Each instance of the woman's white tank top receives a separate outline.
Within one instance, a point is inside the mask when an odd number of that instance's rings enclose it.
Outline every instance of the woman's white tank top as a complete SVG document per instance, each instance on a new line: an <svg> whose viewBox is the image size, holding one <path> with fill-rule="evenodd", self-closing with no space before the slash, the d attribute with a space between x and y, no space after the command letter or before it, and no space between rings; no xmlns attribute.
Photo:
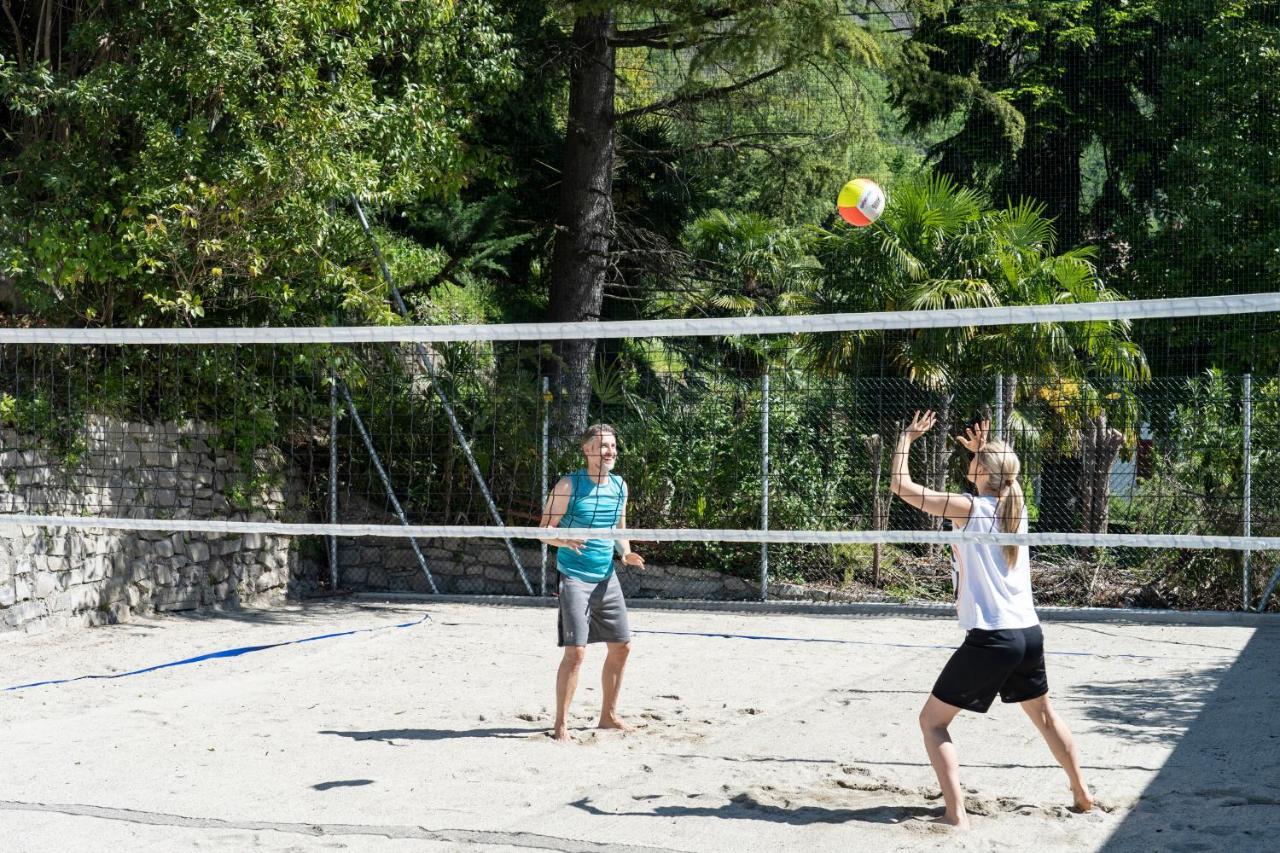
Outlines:
<svg viewBox="0 0 1280 853"><path fill-rule="evenodd" d="M966 542L958 545L960 587L957 598L957 609L960 625L966 631L974 628L988 630L1027 628L1039 624L1031 592L1029 549L1025 546L1020 547L1016 564L1008 571L1000 545ZM1000 532L995 513L997 502L996 497L974 496L973 510L964 530L971 532ZM1017 532L1024 533L1029 529L1025 511Z"/></svg>

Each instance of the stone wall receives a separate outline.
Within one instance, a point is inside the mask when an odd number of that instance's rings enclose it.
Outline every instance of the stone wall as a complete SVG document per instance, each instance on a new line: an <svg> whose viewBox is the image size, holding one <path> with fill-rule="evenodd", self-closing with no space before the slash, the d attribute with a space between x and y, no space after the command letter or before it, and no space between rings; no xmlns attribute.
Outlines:
<svg viewBox="0 0 1280 853"><path fill-rule="evenodd" d="M418 541L419 548L441 594L528 595L527 590L520 578L503 543L471 539L433 539ZM431 589L408 540L383 538L339 538L340 588L355 591L430 593ZM539 589L540 567L539 548L518 541L516 549L527 576L535 591Z"/></svg>
<svg viewBox="0 0 1280 853"><path fill-rule="evenodd" d="M128 621L133 615L280 599L291 587L314 576L286 537L251 534L238 536L22 526L0 529L0 630L40 630ZM281 458L263 453L246 471L233 456L210 447L211 427L193 422L152 425L95 417L84 428L73 459L62 457L32 437L0 428L0 514L15 513L244 520L284 517L295 499ZM252 485L251 511L235 510L228 495Z"/></svg>
<svg viewBox="0 0 1280 853"><path fill-rule="evenodd" d="M466 539L433 539L419 541L419 548L442 594L528 595L502 541ZM418 560L406 539L349 538L339 540L340 587L357 591L430 593ZM642 571L624 567L618 572L626 595L636 598L688 598L714 600L753 600L759 597L757 583L709 570L650 563ZM521 540L514 544L535 593L540 590L541 562L539 547ZM550 549L547 571L548 591L555 582L554 549Z"/></svg>

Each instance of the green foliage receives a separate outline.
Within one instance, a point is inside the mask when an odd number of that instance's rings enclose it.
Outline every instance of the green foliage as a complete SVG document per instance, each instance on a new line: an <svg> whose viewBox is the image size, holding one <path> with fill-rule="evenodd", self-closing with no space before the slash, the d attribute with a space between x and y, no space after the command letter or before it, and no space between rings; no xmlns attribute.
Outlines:
<svg viewBox="0 0 1280 853"><path fill-rule="evenodd" d="M114 325L241 322L325 322L342 309L372 320L388 316L360 232L334 205L352 192L382 204L455 193L476 165L464 142L474 110L511 81L511 52L493 11L484 1L358 4L281 0L246 5L219 0L183 0L169 4L114 5L74 20L56 54L0 46L0 162L0 270L15 286L17 302L51 322Z"/></svg>
<svg viewBox="0 0 1280 853"><path fill-rule="evenodd" d="M430 287L442 280L458 284L459 276L470 274L486 274L506 275L509 271L504 263L511 252L529 240L529 233L503 234L507 216L514 201L504 194L494 194L473 203L467 203L459 199L452 199L440 207L422 209L415 212L413 226L437 238L436 242L448 252L450 260L426 286ZM397 281L413 283L399 275Z"/></svg>
<svg viewBox="0 0 1280 853"><path fill-rule="evenodd" d="M92 14L69 13L51 53L28 35L20 52L9 27L1 29L0 69L0 277L7 309L46 325L295 325L393 321L385 287L365 235L344 202L352 192L378 206L443 203L490 168L485 151L470 144L475 112L499 100L513 83L513 53L503 19L486 0L356 4L285 0L246 5L217 0L182 0L168 4L113 5ZM200 419L218 426L218 440L249 464L258 449L310 440L297 423L326 408L327 390L315 377L326 375L332 355L315 347L230 352L191 348L172 359L143 348L91 353L72 366L64 353L44 354L50 370L69 371L84 385L58 404L60 429L52 431L19 407L13 416L34 434L74 436L86 411L160 420ZM480 220L467 234L481 249L453 266L446 250L383 226L374 228L395 280L408 285L444 280L427 298L412 299L420 318L494 319L493 289L484 278L516 241L491 238ZM357 360L343 365L360 382Z"/></svg>
<svg viewBox="0 0 1280 853"><path fill-rule="evenodd" d="M618 470L628 479L636 499L628 520L635 527L757 527L761 520L760 386L718 383L709 378L685 377L683 385L669 383L660 393L658 407L644 415L624 408L609 416L624 436ZM830 388L802 383L787 388L782 380L773 391L788 404L774 408L770 423L771 484L770 522L777 529L810 529L849 525L856 515L868 513L869 476L860 457L845 450L857 441L859 423L832 413L848 402ZM686 565L714 567L750 578L758 571L759 547L673 543L655 547L658 558ZM831 581L842 577L841 554L826 548L777 549L779 576ZM652 401L658 388L641 395Z"/></svg>
<svg viewBox="0 0 1280 853"><path fill-rule="evenodd" d="M787 225L818 224L831 218L838 189L853 176L869 176L883 183L918 170L924 159L917 143L902 134L902 120L888 107L885 73L879 69L847 68L837 64L811 63L783 73L726 102L701 106L697 120L676 125L677 141L688 149L679 162L694 193L694 201L729 212L766 210L769 217ZM897 41L882 39L887 53L897 50Z"/></svg>
<svg viewBox="0 0 1280 853"><path fill-rule="evenodd" d="M931 151L941 172L1004 197L1034 199L1043 205L1067 248L1094 241L1110 286L1131 297L1208 295L1271 290L1280 270L1280 211L1272 188L1280 178L1273 145L1280 134L1280 5L1272 0L1095 0L1023 4L961 0L941 15L923 20L895 68L894 103L906 112L910 132L942 136ZM1228 346L1209 351L1185 325L1149 323L1141 344L1168 348L1171 376L1216 365L1240 370L1280 364L1280 351L1271 340L1252 340L1247 321L1238 321Z"/></svg>
<svg viewBox="0 0 1280 853"><path fill-rule="evenodd" d="M734 214L714 210L695 221L686 229L684 244L695 260L697 286L668 297L667 311L680 315L745 315L778 313L785 307L788 292L805 288L820 268L799 230L787 228L763 216L748 212Z"/></svg>
<svg viewBox="0 0 1280 853"><path fill-rule="evenodd" d="M919 133L946 128L933 149L941 172L992 191L996 197L1029 197L1045 204L1069 248L1084 237L1080 159L1094 138L1119 157L1122 140L1107 133L1122 126L1128 136L1141 119L1137 97L1153 88L1145 63L1163 34L1158 8L1169 0L1143 0L1118 5L1111 0L1051 0L1047 2L1010 4L985 0L959 0L939 15L923 18L896 68L893 99L908 117L908 130Z"/></svg>
<svg viewBox="0 0 1280 853"><path fill-rule="evenodd" d="M129 326L396 323L367 239L345 202L352 191L370 203L375 237L418 323L484 323L545 318L557 201L566 166L568 37L577 15L613 10L618 51L612 249L603 315L685 317L1039 304L1270 290L1279 274L1280 21L1275 0L1091 0L918 2L909 38L881 10L828 0L735 5L685 0L450 0L349 2L176 0L71 11L46 47L21 3L0 33L0 297L10 323ZM978 410L996 372L1019 377L1013 421L1025 459L1036 465L1074 452L1084 421L1103 413L1133 441L1140 404L1150 407L1146 350L1270 376L1280 359L1276 336L1248 334L1245 320L1210 348L1193 322L1135 330L1120 322L816 337L796 341L628 342L589 365L592 404L623 430L622 472L633 485L632 525L755 527L759 510L759 381L766 369L788 404L773 411L773 526L835 528L867 519L871 482L859 436L884 429L914 399L949 399L955 413ZM7 387L0 399L0 423L76 464L85 412L159 421L203 420L246 465L231 495L247 508L276 477L256 461L268 445L300 453L324 433L330 368L343 376L417 518L484 521L452 430L407 347L193 350L176 359L145 348L48 353L37 370L85 380L68 393ZM1239 403L1225 373L1189 382L1182 407L1162 425L1157 468L1132 503L1116 502L1114 520L1138 529L1217 532L1240 527ZM455 406L499 505L533 519L546 351L454 344L430 348L440 385ZM1171 602L1209 601L1229 583L1221 554L1146 556L1132 563ZM1271 505L1280 468L1280 386L1267 380L1255 391L1255 505ZM847 584L866 548L776 548L778 577ZM854 174L875 177L891 195L884 219L869 229L834 227L834 194ZM758 548L669 544L657 555L754 577ZM903 595L942 594L934 579L917 577L911 549L885 549L885 583ZM900 384L880 387L875 415L856 406L856 380L890 375ZM371 463L358 455L341 462L362 477Z"/></svg>
<svg viewBox="0 0 1280 853"><path fill-rule="evenodd" d="M1243 467L1243 414L1239 379L1212 369L1201 377L1185 380L1179 404L1160 434L1153 477L1141 485L1129 514L1151 529L1182 533L1242 533ZM1253 532L1257 535L1276 535L1266 527L1272 516L1267 510L1280 496L1276 491L1280 482L1280 380L1273 379L1253 385L1252 450L1253 502L1261 510Z"/></svg>
<svg viewBox="0 0 1280 853"><path fill-rule="evenodd" d="M794 302L800 313L988 307L1010 305L1108 301L1119 297L1100 282L1088 248L1056 253L1055 231L1040 205L1023 201L993 210L982 194L938 175L905 180L888 188L891 202L880 222L867 229L816 230L812 236L823 271L816 286ZM869 333L820 336L805 342L815 368L830 372L853 372L889 361L899 372L929 387L945 387L959 377L1013 373L1044 377L1100 375L1142 379L1149 373L1142 353L1129 339L1127 323L1105 322L1089 324L1042 324L1032 327L998 327L927 330L887 335Z"/></svg>
<svg viewBox="0 0 1280 853"><path fill-rule="evenodd" d="M1157 424L1153 475L1141 482L1132 502L1116 501L1117 521L1134 529L1184 534L1243 534L1243 412L1239 379L1215 370L1185 381L1179 403L1168 422ZM1190 607L1234 607L1239 600L1241 563L1238 552L1190 551L1186 552L1143 552L1135 568L1153 602ZM1280 498L1280 379L1254 384L1252 427L1252 535L1272 536L1280 532L1272 509Z"/></svg>
<svg viewBox="0 0 1280 853"><path fill-rule="evenodd" d="M54 404L47 393L37 392L15 396L9 393L0 393L0 426L10 428L24 437L34 437L52 450L67 467L74 467L80 463L87 447L84 438L77 429L73 418L66 412Z"/></svg>
<svg viewBox="0 0 1280 853"><path fill-rule="evenodd" d="M1180 24L1159 55L1154 75L1160 84L1151 91L1150 116L1136 127L1116 128L1140 143L1134 155L1121 160L1121 180L1130 204L1116 206L1116 232L1131 244L1132 265L1126 270L1126 289L1146 295L1189 296L1272 291L1280 277L1280 201L1274 188L1280 184L1280 157L1276 157L1276 142L1280 137L1280 3L1251 0L1169 0L1169 15ZM1208 349L1196 330L1167 323L1151 330L1152 344L1195 355L1190 368L1214 365L1238 370L1273 371L1280 362L1280 345L1273 336L1251 334L1251 322L1243 319L1233 325L1225 347Z"/></svg>
<svg viewBox="0 0 1280 853"><path fill-rule="evenodd" d="M849 12L846 4L827 0L725 6L687 0L660 0L656 2L617 4L583 2L563 4L569 15L609 11L617 16L611 42L617 49L617 168L613 194L618 230L613 238L621 272L633 287L647 293L672 291L674 278L686 275L679 239L684 228L717 208L734 216L766 208L772 220L789 225L826 218L837 189L855 172L882 175L919 159L877 127L880 117L897 124L875 95L883 82L875 73L897 41ZM603 306L590 305L584 312L593 316L610 307L621 317L632 305L610 305L607 298ZM561 221L560 241L575 227ZM730 294L720 292L719 302L729 301Z"/></svg>

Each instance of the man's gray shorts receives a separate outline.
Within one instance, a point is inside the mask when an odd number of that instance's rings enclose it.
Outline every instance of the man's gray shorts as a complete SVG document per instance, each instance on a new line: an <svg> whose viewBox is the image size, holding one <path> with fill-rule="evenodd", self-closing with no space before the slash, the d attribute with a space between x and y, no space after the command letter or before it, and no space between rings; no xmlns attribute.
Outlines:
<svg viewBox="0 0 1280 853"><path fill-rule="evenodd" d="M583 581L564 575L560 575L559 592L559 646L578 646L600 642L628 642L630 638L628 615L622 589L615 571L607 580L596 582Z"/></svg>

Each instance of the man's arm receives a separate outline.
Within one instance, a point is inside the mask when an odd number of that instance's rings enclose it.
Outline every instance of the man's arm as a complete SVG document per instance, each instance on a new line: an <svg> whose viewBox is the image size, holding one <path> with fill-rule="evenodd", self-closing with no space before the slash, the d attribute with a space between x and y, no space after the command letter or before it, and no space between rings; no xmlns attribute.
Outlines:
<svg viewBox="0 0 1280 853"><path fill-rule="evenodd" d="M619 553L624 564L634 566L644 566L644 558L631 550L630 540L621 539L616 541L615 546ZM624 482L622 505L617 526L618 529L626 529L626 508L629 491Z"/></svg>
<svg viewBox="0 0 1280 853"><path fill-rule="evenodd" d="M562 478L553 488L547 499L539 526L543 528L557 528L567 510L572 497L572 484L568 478ZM564 539L553 537L539 537L540 541L552 546L567 548L576 552L580 552L585 544L584 540L570 539Z"/></svg>

